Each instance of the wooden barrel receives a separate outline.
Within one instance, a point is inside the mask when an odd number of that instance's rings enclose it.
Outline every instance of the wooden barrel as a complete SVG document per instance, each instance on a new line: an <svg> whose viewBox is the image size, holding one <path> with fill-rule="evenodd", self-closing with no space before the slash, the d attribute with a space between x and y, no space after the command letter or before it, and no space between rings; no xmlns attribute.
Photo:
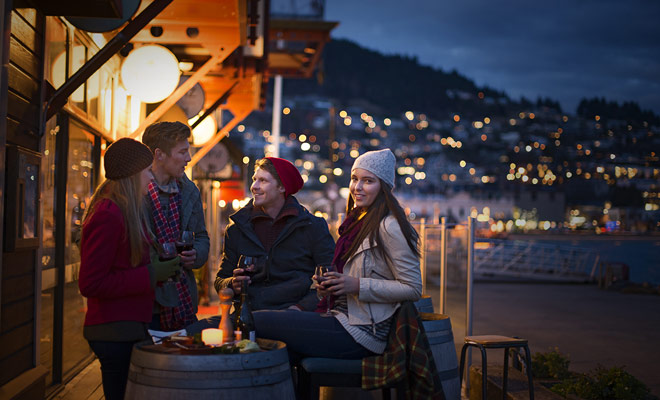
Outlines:
<svg viewBox="0 0 660 400"><path fill-rule="evenodd" d="M138 344L133 348L125 399L134 399L183 400L187 399L202 400L210 399L247 400L294 399L295 397L286 347L284 343L262 339L257 339L260 346L272 350L245 354L228 354L194 355L170 354L148 351Z"/></svg>
<svg viewBox="0 0 660 400"><path fill-rule="evenodd" d="M428 295L423 295L420 299L414 303L415 307L416 307L418 312L423 313L433 313L434 311L432 300L430 296Z"/></svg>
<svg viewBox="0 0 660 400"><path fill-rule="evenodd" d="M420 313L425 332L430 344L432 350L435 363L438 370L444 393L447 400L460 400L460 389L458 369L458 363L450 319L447 315L430 313Z"/></svg>

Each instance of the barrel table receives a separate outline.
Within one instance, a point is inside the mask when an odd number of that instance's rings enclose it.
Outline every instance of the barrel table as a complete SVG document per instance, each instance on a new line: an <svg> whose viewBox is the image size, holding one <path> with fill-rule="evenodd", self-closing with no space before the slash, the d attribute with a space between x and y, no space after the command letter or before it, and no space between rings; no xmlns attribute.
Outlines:
<svg viewBox="0 0 660 400"><path fill-rule="evenodd" d="M240 400L294 399L295 397L285 343L258 338L257 343L266 351L242 354L187 354L152 352L146 344L136 344L133 349L125 398L130 399L184 400L188 399L195 400L217 399Z"/></svg>

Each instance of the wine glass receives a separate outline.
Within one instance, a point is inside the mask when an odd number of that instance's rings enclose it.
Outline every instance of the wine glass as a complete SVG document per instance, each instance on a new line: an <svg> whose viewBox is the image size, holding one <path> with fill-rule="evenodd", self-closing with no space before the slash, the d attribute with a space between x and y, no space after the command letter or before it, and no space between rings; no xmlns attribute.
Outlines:
<svg viewBox="0 0 660 400"><path fill-rule="evenodd" d="M180 239L176 241L177 252L180 253L184 251L193 250L194 235L194 231L181 231Z"/></svg>
<svg viewBox="0 0 660 400"><path fill-rule="evenodd" d="M177 249L175 242L165 242L160 244L158 248L158 255L160 261L168 261L176 258L178 254ZM173 282L173 278L171 276L166 282ZM177 274L173 276L178 278L178 271Z"/></svg>
<svg viewBox="0 0 660 400"><path fill-rule="evenodd" d="M241 255L239 258L239 267L243 269L245 275L249 276L251 279L257 272L257 257L251 256Z"/></svg>
<svg viewBox="0 0 660 400"><path fill-rule="evenodd" d="M328 272L335 272L335 267L331 264L327 265L320 265L316 266L314 274L314 278L318 286L329 278L324 275ZM320 315L323 317L328 317L333 315L330 311L330 301L331 295L323 296L319 291L317 287L317 296L321 301L325 296L326 302L326 312Z"/></svg>
<svg viewBox="0 0 660 400"><path fill-rule="evenodd" d="M159 259L161 261L166 261L174 259L178 255L177 248L174 242L165 242L160 244L158 251Z"/></svg>

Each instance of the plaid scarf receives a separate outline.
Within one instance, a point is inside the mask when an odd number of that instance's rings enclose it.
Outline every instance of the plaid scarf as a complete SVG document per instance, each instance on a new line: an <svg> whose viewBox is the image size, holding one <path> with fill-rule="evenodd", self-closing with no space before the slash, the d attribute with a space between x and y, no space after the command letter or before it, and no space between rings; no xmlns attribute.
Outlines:
<svg viewBox="0 0 660 400"><path fill-rule="evenodd" d="M170 194L169 209L164 211L160 201L157 183L153 179L149 185L149 199L151 203L153 222L154 220L155 233L158 243L174 242L178 239L180 230L179 211L182 202L180 192ZM181 271L179 278L175 283L179 299L179 305L175 307L160 306L160 318L161 330L169 331L182 329L186 326L195 321L195 316L192 301L192 297L188 288L188 278L185 271ZM157 285L162 286L162 281Z"/></svg>
<svg viewBox="0 0 660 400"><path fill-rule="evenodd" d="M406 393L406 399L424 400L428 399L439 400L445 399L440 380L430 346L417 312L412 302L404 302L399 309L390 331L386 351L381 355L363 358L362 363L362 388L367 390L379 388L390 385L405 379L407 388Z"/></svg>

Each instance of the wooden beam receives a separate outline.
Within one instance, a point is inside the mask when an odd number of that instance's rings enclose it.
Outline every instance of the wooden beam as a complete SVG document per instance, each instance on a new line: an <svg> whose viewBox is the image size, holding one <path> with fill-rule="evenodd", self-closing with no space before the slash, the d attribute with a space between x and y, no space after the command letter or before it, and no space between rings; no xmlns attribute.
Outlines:
<svg viewBox="0 0 660 400"><path fill-rule="evenodd" d="M134 19L130 22L101 49L79 69L61 86L56 91L47 103L45 108L46 114L44 121L48 120L63 107L70 95L92 76L101 66L113 56L141 30L145 26L174 0L155 0ZM43 135L44 131L39 133Z"/></svg>

